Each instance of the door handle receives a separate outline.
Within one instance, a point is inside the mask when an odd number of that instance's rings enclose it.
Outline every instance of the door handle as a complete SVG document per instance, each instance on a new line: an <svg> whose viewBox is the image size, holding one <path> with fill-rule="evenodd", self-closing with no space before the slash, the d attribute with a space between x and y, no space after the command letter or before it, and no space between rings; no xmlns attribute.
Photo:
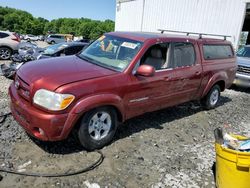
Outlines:
<svg viewBox="0 0 250 188"><path fill-rule="evenodd" d="M163 80L165 81L169 81L170 79L170 77L164 77Z"/></svg>
<svg viewBox="0 0 250 188"><path fill-rule="evenodd" d="M197 76L201 74L201 72L200 71L196 71L195 74L196 76L197 74Z"/></svg>

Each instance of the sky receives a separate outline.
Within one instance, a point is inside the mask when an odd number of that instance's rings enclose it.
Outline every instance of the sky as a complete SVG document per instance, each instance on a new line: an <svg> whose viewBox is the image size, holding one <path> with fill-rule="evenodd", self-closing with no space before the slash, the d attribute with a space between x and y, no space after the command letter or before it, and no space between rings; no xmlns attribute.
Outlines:
<svg viewBox="0 0 250 188"><path fill-rule="evenodd" d="M7 6L13 8L20 9L26 11L30 13L36 17L42 17L49 20L65 17L70 18L82 18L80 17L88 18L96 20L103 20L110 19L115 21L115 13L116 3L115 5L116 0L0 0L0 6Z"/></svg>

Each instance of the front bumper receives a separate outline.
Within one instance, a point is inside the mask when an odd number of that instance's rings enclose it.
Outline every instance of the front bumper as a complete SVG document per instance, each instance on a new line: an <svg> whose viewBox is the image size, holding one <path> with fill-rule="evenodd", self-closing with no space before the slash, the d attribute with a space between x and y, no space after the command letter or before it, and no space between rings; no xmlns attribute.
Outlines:
<svg viewBox="0 0 250 188"><path fill-rule="evenodd" d="M24 99L18 95L18 94L13 82L9 89L9 93L11 100L11 111L13 116L18 123L32 136L40 140L47 141L55 141L62 140L66 138L77 120L77 114L66 113L64 114L54 114L42 111L36 108L29 102Z"/></svg>
<svg viewBox="0 0 250 188"><path fill-rule="evenodd" d="M233 83L234 84L241 87L246 87L246 88L250 87L250 75L240 73L236 73L236 75L235 79Z"/></svg>

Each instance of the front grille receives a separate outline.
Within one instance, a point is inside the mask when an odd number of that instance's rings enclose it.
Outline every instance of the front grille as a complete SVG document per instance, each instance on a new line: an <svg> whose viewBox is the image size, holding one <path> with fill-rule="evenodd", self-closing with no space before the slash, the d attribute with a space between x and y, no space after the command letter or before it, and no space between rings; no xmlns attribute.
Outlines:
<svg viewBox="0 0 250 188"><path fill-rule="evenodd" d="M246 74L250 75L250 67L243 66L239 65L238 68L237 72Z"/></svg>
<svg viewBox="0 0 250 188"><path fill-rule="evenodd" d="M18 76L15 81L15 84L15 85L19 95L23 98L28 101L30 101L30 87L28 83L27 83L22 79ZM18 81L18 84L16 84L17 83Z"/></svg>

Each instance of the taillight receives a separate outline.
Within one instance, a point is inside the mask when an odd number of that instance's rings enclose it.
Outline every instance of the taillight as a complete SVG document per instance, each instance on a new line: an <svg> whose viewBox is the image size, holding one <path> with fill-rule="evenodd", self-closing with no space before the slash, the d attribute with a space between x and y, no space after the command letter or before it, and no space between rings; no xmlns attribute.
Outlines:
<svg viewBox="0 0 250 188"><path fill-rule="evenodd" d="M21 41L19 37L14 33L13 35L15 36L12 38L11 39L15 41L20 42Z"/></svg>
<svg viewBox="0 0 250 188"><path fill-rule="evenodd" d="M15 41L20 42L20 39L16 38L10 38Z"/></svg>

